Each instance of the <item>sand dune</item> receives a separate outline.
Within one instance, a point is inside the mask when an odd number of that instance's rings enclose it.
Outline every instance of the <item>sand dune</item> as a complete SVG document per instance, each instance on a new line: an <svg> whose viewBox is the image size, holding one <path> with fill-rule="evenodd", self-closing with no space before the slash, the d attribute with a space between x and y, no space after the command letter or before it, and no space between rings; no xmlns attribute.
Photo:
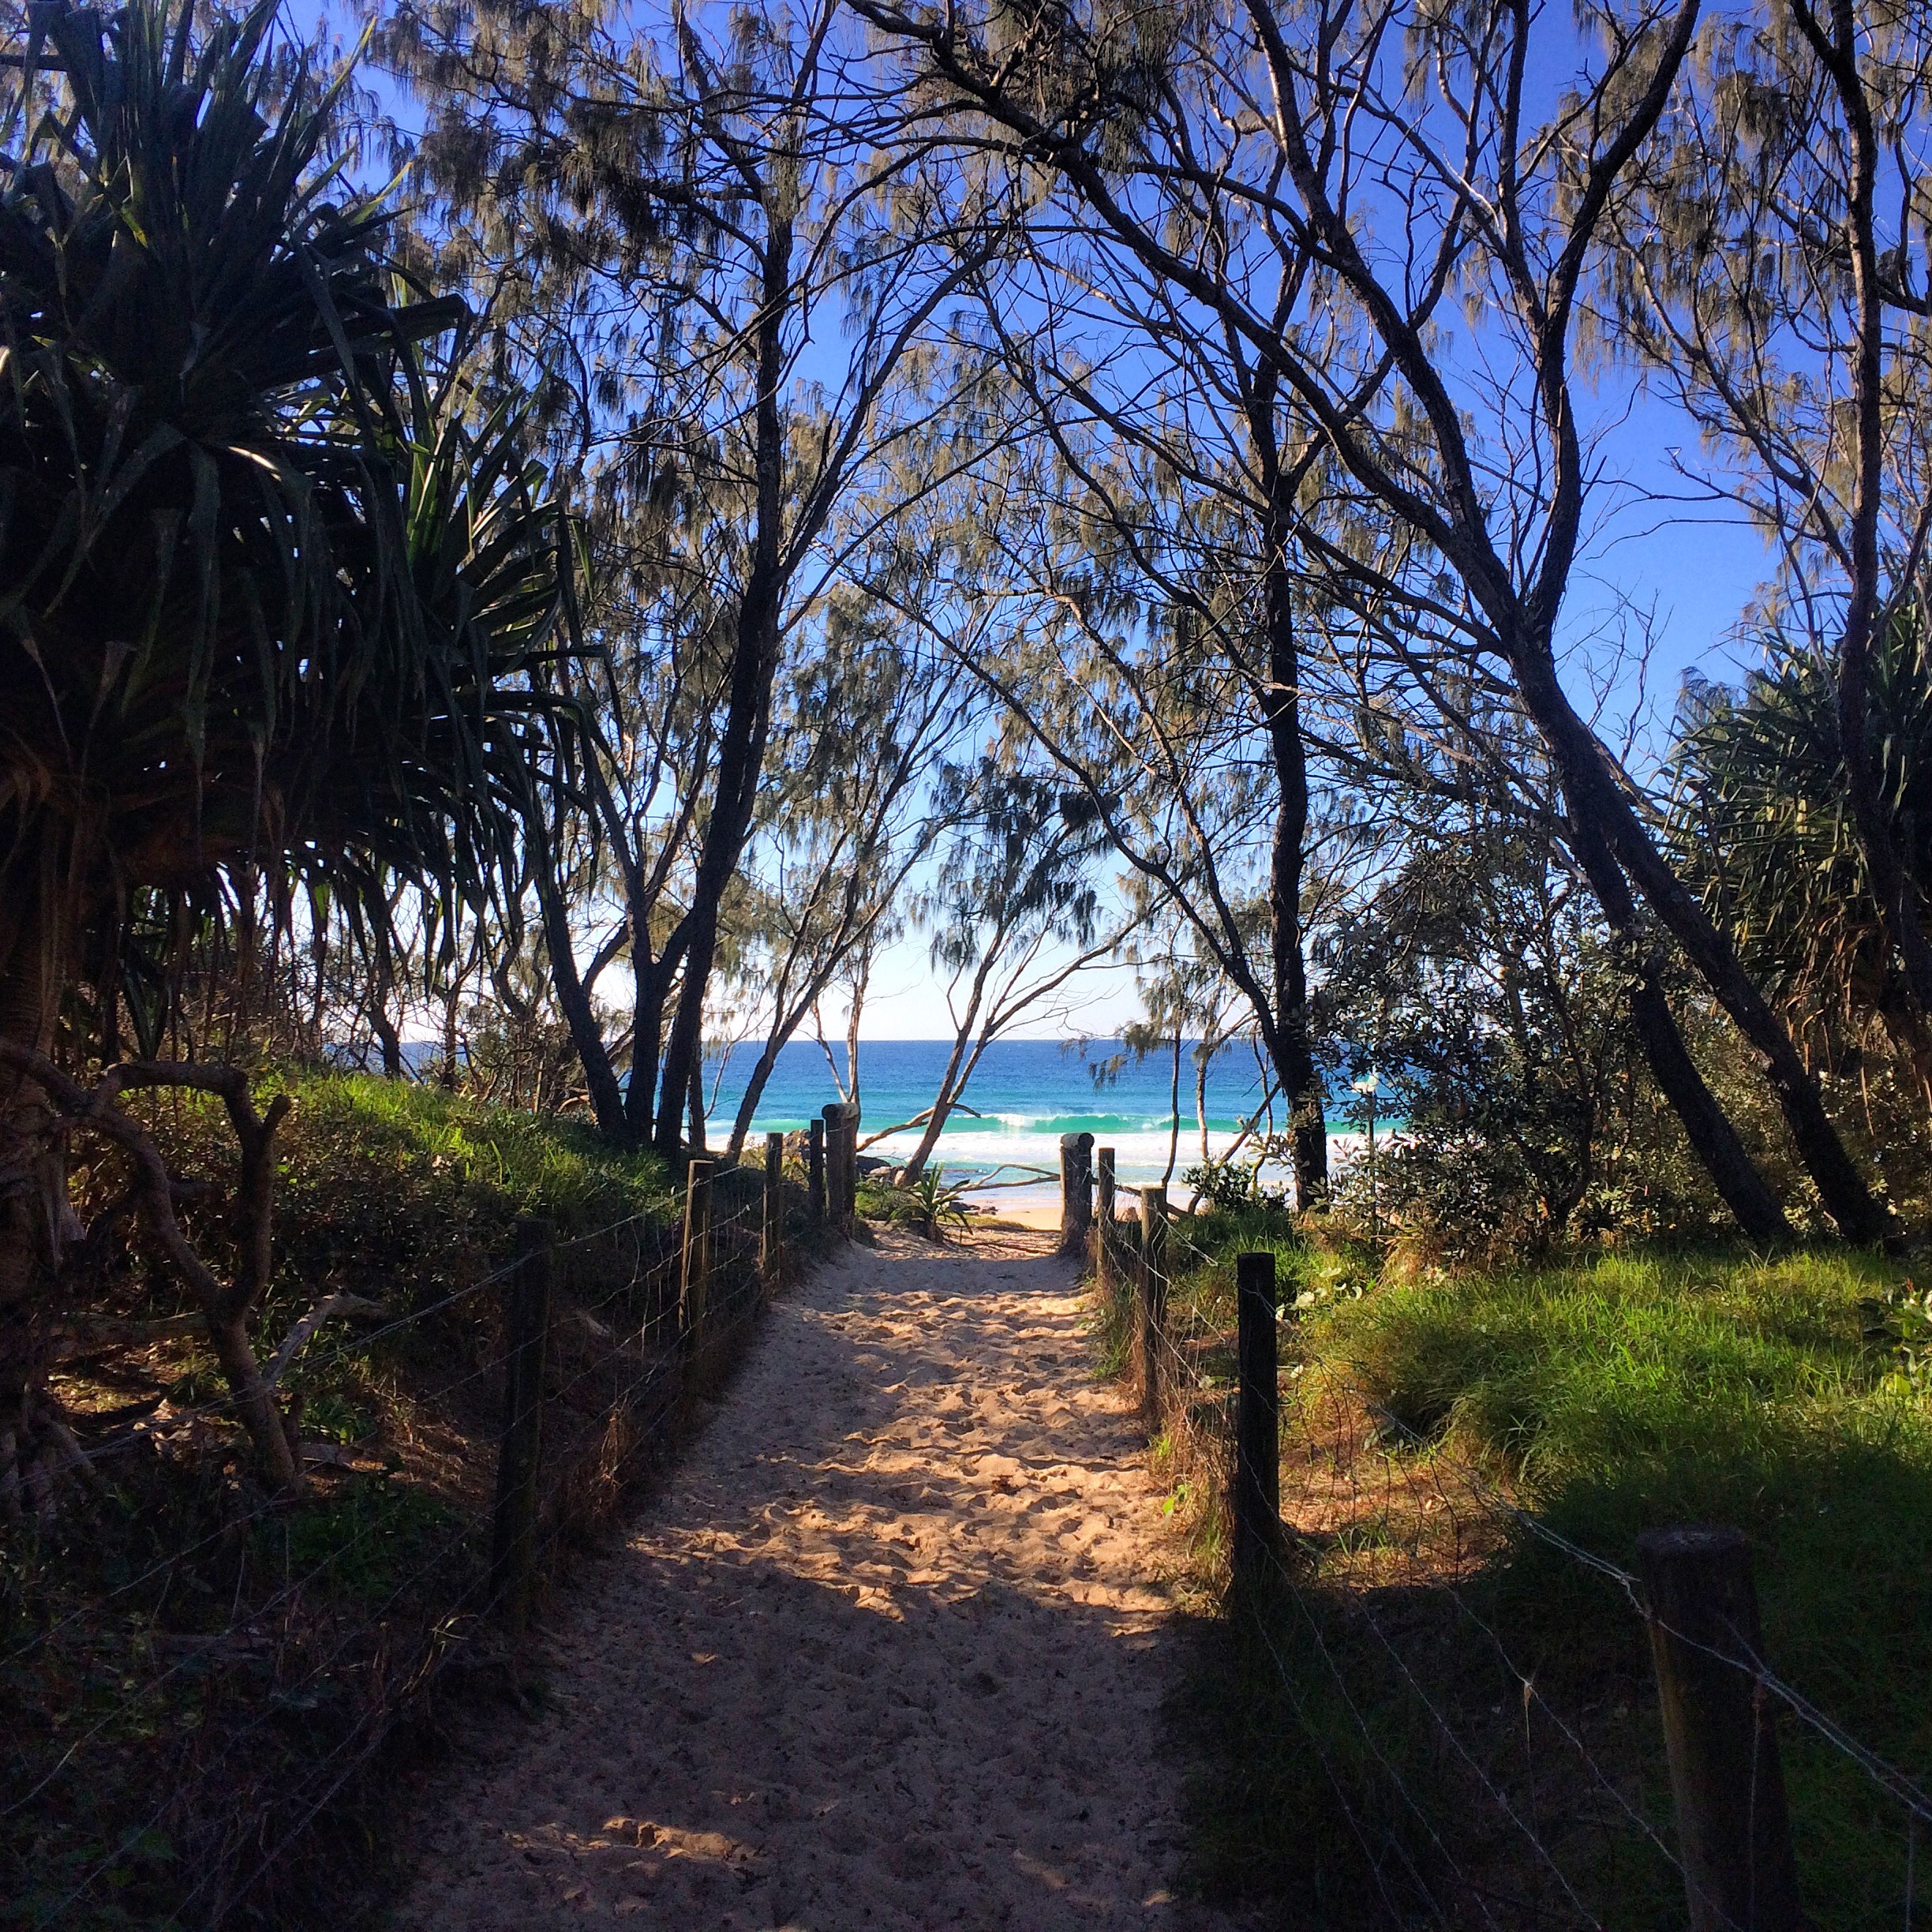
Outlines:
<svg viewBox="0 0 1932 1932"><path fill-rule="evenodd" d="M427 1854L397 1923L444 1932L621 1919L638 1927L905 1928L1210 1928L1226 1922L1173 1898L1181 1768L1161 1757L1158 1703L1173 1681L1174 1621L1155 1577L1163 1522L1119 1392L1093 1382L1072 1271L1038 1236L979 1234L970 1248L942 1250L894 1234L818 1275L774 1309L721 1410L623 1549L599 1566L538 1642L547 1692L541 1713L452 1773L429 1803Z"/></svg>

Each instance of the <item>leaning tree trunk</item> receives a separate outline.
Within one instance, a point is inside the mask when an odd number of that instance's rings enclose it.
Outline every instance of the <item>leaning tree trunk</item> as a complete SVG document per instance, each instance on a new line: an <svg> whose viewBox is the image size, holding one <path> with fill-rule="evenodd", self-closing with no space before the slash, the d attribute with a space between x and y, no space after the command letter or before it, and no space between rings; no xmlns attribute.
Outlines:
<svg viewBox="0 0 1932 1932"><path fill-rule="evenodd" d="M1845 1239L1856 1242L1881 1241L1895 1234L1895 1225L1852 1160L1825 1107L1819 1088L1785 1029L1730 945L1678 877L1639 820L1595 734L1576 713L1563 691L1549 649L1525 639L1510 654L1522 699L1549 750L1572 817L1600 838L1757 1054L1801 1159L1817 1185L1822 1203Z"/></svg>
<svg viewBox="0 0 1932 1932"><path fill-rule="evenodd" d="M1571 843L1631 973L1630 1010L1632 1026L1644 1050L1654 1080L1684 1128L1691 1148L1742 1230L1753 1240L1770 1244L1788 1241L1792 1232L1782 1208L1687 1050L1668 1002L1656 949L1643 933L1627 882L1600 837L1590 827L1572 822Z"/></svg>

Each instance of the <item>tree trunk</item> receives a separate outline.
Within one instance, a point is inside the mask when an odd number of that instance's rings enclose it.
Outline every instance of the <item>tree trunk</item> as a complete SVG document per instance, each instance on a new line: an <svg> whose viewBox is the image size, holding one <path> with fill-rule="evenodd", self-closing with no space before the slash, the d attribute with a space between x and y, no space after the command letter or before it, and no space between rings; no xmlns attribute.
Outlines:
<svg viewBox="0 0 1932 1932"><path fill-rule="evenodd" d="M1932 1035L1901 990L1882 994L1874 1005L1893 1050L1905 1059L1917 1084L1921 1104L1932 1112Z"/></svg>
<svg viewBox="0 0 1932 1932"><path fill-rule="evenodd" d="M394 964L387 935L379 934L374 938L372 948L374 979L369 1008L372 1028L379 1044L384 1076L392 1080L402 1078L406 1069L399 1028L390 1011L395 990Z"/></svg>
<svg viewBox="0 0 1932 1932"><path fill-rule="evenodd" d="M1881 286L1877 208L1881 138L1859 62L1858 18L1853 7L1844 0L1831 9L1831 29L1808 10L1801 10L1798 24L1840 98L1846 122L1851 159L1845 215L1851 236L1847 253L1856 316L1851 417L1853 435L1854 507L1847 537L1850 585L1839 645L1836 680L1838 731L1852 819L1885 932L1896 953L1908 998L1922 1025L1932 1017L1932 950L1895 824L1881 796L1882 763L1873 742L1870 680L1872 646L1885 621L1880 526L1885 491L1885 444L1888 417L1884 354L1886 303Z"/></svg>
<svg viewBox="0 0 1932 1932"><path fill-rule="evenodd" d="M657 1088L665 1001L676 961L675 945L653 960L650 941L650 906L634 903L629 912L634 989L631 1070L624 1095L624 1117L631 1136L641 1145L650 1139Z"/></svg>
<svg viewBox="0 0 1932 1932"><path fill-rule="evenodd" d="M670 1159L676 1155L686 1090L701 1064L704 1011L717 944L722 902L743 854L769 735L770 698L778 651L777 590L775 578L747 593L735 648L729 717L721 740L713 810L706 827L688 911L680 927L683 975L661 1069L656 1135L657 1150Z"/></svg>
<svg viewBox="0 0 1932 1932"><path fill-rule="evenodd" d="M1309 800L1305 746L1299 721L1299 663L1287 549L1294 526L1294 507L1277 483L1267 520L1265 596L1268 676L1264 710L1279 797L1271 843L1269 889L1274 1037L1268 1043L1288 1106L1297 1206L1305 1211L1326 1202L1328 1188L1327 1142L1321 1078L1314 1058L1308 1021L1307 983L1300 909Z"/></svg>
<svg viewBox="0 0 1932 1932"><path fill-rule="evenodd" d="M1822 1204L1844 1237L1855 1242L1880 1241L1895 1233L1894 1224L1853 1164L1825 1108L1820 1091L1783 1026L1729 945L1674 872L1642 826L1593 732L1576 713L1562 690L1548 646L1519 640L1510 655L1523 702L1550 750L1573 819L1601 841L1757 1053L1799 1155L1817 1186Z"/></svg>
<svg viewBox="0 0 1932 1932"><path fill-rule="evenodd" d="M267 1384L248 1336L249 1312L208 1320L208 1336L234 1401L237 1412L255 1447L264 1478L278 1492L290 1495L300 1488L301 1477L299 1462L272 1391Z"/></svg>
<svg viewBox="0 0 1932 1932"><path fill-rule="evenodd" d="M682 923L683 977L665 1051L656 1128L656 1145L667 1158L676 1158L685 1089L702 1059L704 1008L716 952L722 900L742 858L752 820L769 733L772 691L780 650L780 616L784 583L781 533L784 515L784 425L778 399L784 372L783 331L790 275L792 232L789 223L773 218L762 254L763 306L757 328L758 381L754 414L754 472L757 508L752 555L739 604L729 676L727 720L721 740L713 808L704 831L689 911Z"/></svg>
<svg viewBox="0 0 1932 1932"><path fill-rule="evenodd" d="M548 832L533 822L528 842L555 991L585 1076L586 1088L599 1133L620 1142L628 1138L624 1099L601 1028L575 960L573 940Z"/></svg>
<svg viewBox="0 0 1932 1932"><path fill-rule="evenodd" d="M445 1091L454 1091L459 1084L459 1013L461 991L461 969L458 961L451 960L451 977L444 990L442 1061L437 1082Z"/></svg>
<svg viewBox="0 0 1932 1932"><path fill-rule="evenodd" d="M687 1103L689 1146L694 1155L703 1155L706 1150L706 1125L702 1076L702 1064L701 1059L692 1065L688 1080Z"/></svg>
<svg viewBox="0 0 1932 1932"><path fill-rule="evenodd" d="M780 1033L776 1029L764 1043L751 1074L735 1117L726 1151L734 1160L741 1155L764 1091L775 1068L777 1054L791 1028Z"/></svg>
<svg viewBox="0 0 1932 1932"><path fill-rule="evenodd" d="M1573 822L1571 843L1633 976L1630 993L1631 1019L1657 1084L1683 1125L1691 1147L1742 1230L1753 1241L1775 1244L1789 1240L1792 1232L1781 1206L1688 1052L1664 994L1657 954L1642 932L1627 880L1600 837L1588 826Z"/></svg>
<svg viewBox="0 0 1932 1932"><path fill-rule="evenodd" d="M38 1444L33 1397L50 1368L49 1318L62 1252L74 1231L62 1144L54 1131L54 1109L43 1088L21 1073L0 1071L0 1442L12 1444L12 1454L0 1458L8 1515L18 1513L19 1472L30 1467ZM71 940L59 841L24 839L0 866L0 1038L43 1055L53 1050Z"/></svg>

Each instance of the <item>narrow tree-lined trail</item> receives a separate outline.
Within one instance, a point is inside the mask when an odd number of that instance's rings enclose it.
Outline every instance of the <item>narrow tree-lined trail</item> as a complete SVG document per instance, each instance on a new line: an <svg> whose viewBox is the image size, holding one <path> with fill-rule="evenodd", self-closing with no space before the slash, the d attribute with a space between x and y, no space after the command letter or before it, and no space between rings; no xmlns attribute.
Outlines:
<svg viewBox="0 0 1932 1932"><path fill-rule="evenodd" d="M893 1234L823 1270L773 1308L721 1408L626 1541L552 1612L537 1647L545 1692L537 1715L479 1742L425 1799L422 1862L396 1920L410 1932L541 1926L613 1916L642 1928L1216 1928L1230 1922L1174 1896L1183 1768L1163 1752L1159 1708L1180 1668L1177 1617L1156 1581L1166 1530L1121 1391L1095 1382L1073 1271L1041 1236L986 1234L946 1249Z"/></svg>

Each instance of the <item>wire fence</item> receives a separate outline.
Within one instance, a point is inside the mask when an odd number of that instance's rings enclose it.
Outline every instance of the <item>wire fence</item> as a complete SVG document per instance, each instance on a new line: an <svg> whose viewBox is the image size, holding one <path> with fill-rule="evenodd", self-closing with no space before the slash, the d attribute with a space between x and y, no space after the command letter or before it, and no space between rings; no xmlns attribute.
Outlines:
<svg viewBox="0 0 1932 1932"><path fill-rule="evenodd" d="M1316 1852L1322 1827L1305 1817L1296 1833L1297 1866L1346 1863L1358 1895L1391 1922L1501 1928L1680 1922L1687 1902L1699 1932L1762 1932L1799 1923L1911 1928L1920 1839L1932 1810L1926 1786L1778 1672L1750 1623L1693 1628L1662 1614L1638 1573L1559 1533L1474 1461L1387 1413L1357 1366L1326 1354L1305 1374L1293 1309L1279 1320L1290 1362L1277 1387L1283 1431L1275 1470L1243 1463L1238 1346L1222 1296L1170 1293L1173 1281L1230 1264L1176 1217L1155 1237L1151 1275L1138 1221L1116 1222L1099 1271L1157 1451L1176 1490L1194 1503L1198 1548L1226 1580L1239 1653L1264 1675L1297 1733L1290 1768L1271 1788L1260 1728L1249 1735L1250 1788L1324 1799L1331 1844ZM1732 1806L1752 1845L1740 1870L1747 1888L1777 1866L1766 1820L1784 1805L1775 1744L1713 1799L1664 1745L1657 1677L1668 1654L1706 1663L1746 1713L1748 1752L1780 1732L1806 1803L1795 1890L1810 1915L1781 1915L1771 1885L1728 1893L1707 1846L1688 1871L1684 1807ZM1282 1498L1255 1571L1236 1571L1235 1490L1245 1476L1248 1492ZM1723 1831L1699 1810L1688 1828L1700 1843Z"/></svg>
<svg viewBox="0 0 1932 1932"><path fill-rule="evenodd" d="M351 1388L380 1419L372 1438L303 1441L305 1485L294 1499L256 1485L238 1400L230 1393L156 1410L84 1446L101 1505L49 1527L1 1579L0 1705L15 1735L0 1795L0 1887L9 1923L30 1928L114 1923L288 1924L340 1893L343 1832L365 1855L380 1804L363 1773L379 1753L402 1750L432 1687L477 1672L500 1680L511 1661L507 1581L550 1574L672 1440L690 1398L717 1380L771 1293L827 1232L799 1176L770 1186L756 1167L708 1169L672 1215L635 1212L566 1237L528 1236L518 1257L429 1301L336 1338L310 1335L290 1368L293 1411ZM500 1447L507 1439L518 1282L534 1269L556 1287L543 1323L540 1457L531 1461L527 1533L506 1556ZM119 1547L103 1554L103 1522L121 1524Z"/></svg>

